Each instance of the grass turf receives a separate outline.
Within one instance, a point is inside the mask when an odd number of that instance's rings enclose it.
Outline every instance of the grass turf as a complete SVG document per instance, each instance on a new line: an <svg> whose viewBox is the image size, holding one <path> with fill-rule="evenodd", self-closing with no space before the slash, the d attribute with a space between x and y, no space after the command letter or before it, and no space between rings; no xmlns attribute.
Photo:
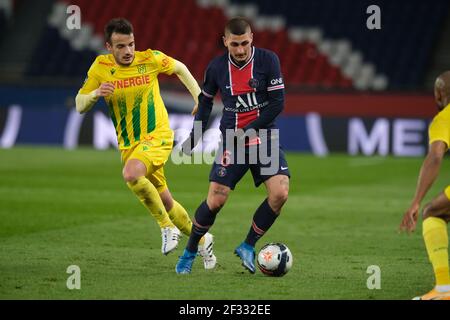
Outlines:
<svg viewBox="0 0 450 320"><path fill-rule="evenodd" d="M258 271L254 276L243 270L233 250L246 236L254 211L265 197L264 187L254 188L250 174L244 177L220 213L211 231L216 236L215 252L219 262L217 269L211 272L204 271L201 259L196 260L192 275L186 276L175 275L174 266L188 238L183 237L176 252L167 256L160 254L161 235L156 223L122 181L119 154L116 150L102 151L83 149L70 151L53 148L18 147L0 152L0 299L303 299L409 299L432 288L434 280L421 235L421 224L413 235L397 234L397 227L412 197L422 158L369 158L335 155L325 158L289 153L287 157L292 176L289 199L276 223L257 245L257 250L265 243L274 241L286 243L294 255L293 269L283 278L269 278ZM172 195L192 214L207 194L209 165L174 165L169 162L165 169ZM68 290L66 268L77 264L81 270L81 290ZM366 285L370 264L381 267L381 290L369 290ZM445 161L438 180L426 199L430 199L444 188L450 177L448 165Z"/></svg>

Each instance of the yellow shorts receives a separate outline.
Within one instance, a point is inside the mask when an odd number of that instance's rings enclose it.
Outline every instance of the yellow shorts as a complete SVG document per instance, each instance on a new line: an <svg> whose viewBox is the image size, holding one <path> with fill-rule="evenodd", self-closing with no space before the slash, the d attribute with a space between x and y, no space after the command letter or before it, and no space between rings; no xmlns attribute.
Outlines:
<svg viewBox="0 0 450 320"><path fill-rule="evenodd" d="M450 201L450 186L447 186L444 191L445 194Z"/></svg>
<svg viewBox="0 0 450 320"><path fill-rule="evenodd" d="M159 193L160 193L167 189L167 184L163 167L169 157L173 147L173 136L169 136L166 138L162 138L150 135L143 139L138 143L130 148L121 150L121 159L124 166L129 159L137 159L144 163L147 169L147 173L146 176L155 187Z"/></svg>

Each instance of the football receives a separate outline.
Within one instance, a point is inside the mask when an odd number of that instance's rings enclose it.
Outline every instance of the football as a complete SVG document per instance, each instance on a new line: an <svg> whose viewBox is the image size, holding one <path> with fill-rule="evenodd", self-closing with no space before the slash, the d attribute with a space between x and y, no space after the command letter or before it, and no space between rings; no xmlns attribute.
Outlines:
<svg viewBox="0 0 450 320"><path fill-rule="evenodd" d="M293 260L292 253L286 245L282 243L270 243L263 246L259 252L257 258L257 263L258 267L264 275L279 277L285 275L289 271L292 266Z"/></svg>

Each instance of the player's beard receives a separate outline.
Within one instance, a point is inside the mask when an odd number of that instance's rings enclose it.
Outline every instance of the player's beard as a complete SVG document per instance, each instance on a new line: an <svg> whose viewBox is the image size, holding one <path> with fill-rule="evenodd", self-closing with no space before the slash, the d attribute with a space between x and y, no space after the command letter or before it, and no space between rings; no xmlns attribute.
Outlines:
<svg viewBox="0 0 450 320"><path fill-rule="evenodd" d="M239 64L245 64L249 60L251 56L252 50L251 48L248 48L246 52L240 55L236 55L232 58Z"/></svg>
<svg viewBox="0 0 450 320"><path fill-rule="evenodd" d="M235 58L236 61L241 62L245 62L247 56L244 54L243 55L237 56Z"/></svg>
<svg viewBox="0 0 450 320"><path fill-rule="evenodd" d="M239 57L237 56L231 56L234 62L239 66L243 66L247 61L249 56L247 55L249 54L244 54Z"/></svg>
<svg viewBox="0 0 450 320"><path fill-rule="evenodd" d="M134 59L134 55L130 55L128 56L123 56L122 59L117 59L121 62L119 64L123 66L128 66L132 64L130 63L132 63ZM129 59L126 59L126 57L129 57Z"/></svg>

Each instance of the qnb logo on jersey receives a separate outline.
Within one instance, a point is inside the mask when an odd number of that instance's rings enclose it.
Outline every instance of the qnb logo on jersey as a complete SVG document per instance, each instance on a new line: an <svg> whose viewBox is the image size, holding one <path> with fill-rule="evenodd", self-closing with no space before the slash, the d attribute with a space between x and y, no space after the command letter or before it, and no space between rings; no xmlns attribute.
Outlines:
<svg viewBox="0 0 450 320"><path fill-rule="evenodd" d="M241 95L237 97L236 107L237 109L241 107L241 106L246 109L253 107L258 105L258 101L257 101L255 92L251 92L253 93L248 93L245 95Z"/></svg>
<svg viewBox="0 0 450 320"><path fill-rule="evenodd" d="M284 89L284 87L283 78L281 77L279 78L273 79L270 81L270 85L271 86L267 87L267 91L271 91L275 90Z"/></svg>
<svg viewBox="0 0 450 320"><path fill-rule="evenodd" d="M270 83L272 86L276 85L283 84L283 80L280 76L280 78L274 79L271 80Z"/></svg>

